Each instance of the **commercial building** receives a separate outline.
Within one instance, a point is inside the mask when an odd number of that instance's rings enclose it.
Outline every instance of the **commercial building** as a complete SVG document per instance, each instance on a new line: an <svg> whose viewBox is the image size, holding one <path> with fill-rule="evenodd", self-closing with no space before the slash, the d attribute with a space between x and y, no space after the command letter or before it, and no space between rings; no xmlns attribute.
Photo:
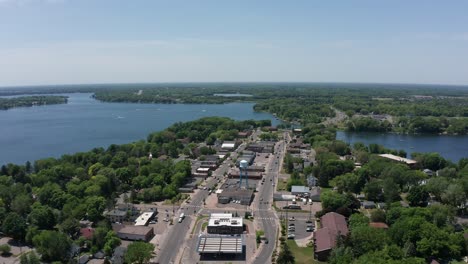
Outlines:
<svg viewBox="0 0 468 264"><path fill-rule="evenodd" d="M207 254L210 255L238 254L244 254L245 250L245 243L243 235L237 236L215 235L203 235L198 238L197 247L197 252L201 255Z"/></svg>
<svg viewBox="0 0 468 264"><path fill-rule="evenodd" d="M341 215L334 212L331 212L326 214L320 218L321 228L316 231L314 235L315 253L315 257L320 261L325 261L328 259L329 255L332 250L336 245L337 239L340 236L346 236L349 232L346 221L345 216Z"/></svg>
<svg viewBox="0 0 468 264"><path fill-rule="evenodd" d="M118 237L124 240L141 241L149 241L154 235L154 231L152 227L144 226L114 226L114 231L116 231Z"/></svg>
<svg viewBox="0 0 468 264"><path fill-rule="evenodd" d="M152 211L148 212L145 212L140 215L135 221L135 226L146 226L152 217L154 216L154 212Z"/></svg>
<svg viewBox="0 0 468 264"><path fill-rule="evenodd" d="M379 154L378 156L395 161L402 162L410 166L410 167L416 165L417 163L417 161L401 157L391 154Z"/></svg>
<svg viewBox="0 0 468 264"><path fill-rule="evenodd" d="M235 217L231 214L225 214L219 213L221 214L211 214L208 224L207 228L207 232L211 234L242 234L244 230L243 223L243 217Z"/></svg>
<svg viewBox="0 0 468 264"><path fill-rule="evenodd" d="M291 194L294 195L298 195L302 196L307 197L311 194L310 193L309 187L303 186L292 186L291 189Z"/></svg>
<svg viewBox="0 0 468 264"><path fill-rule="evenodd" d="M249 144L246 148L246 150L248 150L259 153L273 153L274 151L275 142L261 141L259 142Z"/></svg>
<svg viewBox="0 0 468 264"><path fill-rule="evenodd" d="M263 177L263 173L254 171L248 172L250 171L247 171L248 179L262 179ZM230 170L228 174L229 178L240 178L240 172L238 168L235 169L231 170Z"/></svg>
<svg viewBox="0 0 468 264"><path fill-rule="evenodd" d="M236 142L232 141L224 141L221 146L221 149L230 151L235 149L236 145Z"/></svg>
<svg viewBox="0 0 468 264"><path fill-rule="evenodd" d="M240 201L240 204L245 205L250 205L251 202L253 198L253 192L252 190L240 189L223 189L218 195L218 203L225 204L229 203L233 200L237 200Z"/></svg>

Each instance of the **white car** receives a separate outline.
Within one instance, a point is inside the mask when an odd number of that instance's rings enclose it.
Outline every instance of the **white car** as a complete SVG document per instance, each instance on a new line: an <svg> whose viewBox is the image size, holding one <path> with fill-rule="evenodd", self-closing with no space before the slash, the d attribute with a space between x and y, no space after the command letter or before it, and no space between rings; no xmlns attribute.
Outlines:
<svg viewBox="0 0 468 264"><path fill-rule="evenodd" d="M291 233L289 233L287 237L289 239L294 239L295 237L295 235Z"/></svg>

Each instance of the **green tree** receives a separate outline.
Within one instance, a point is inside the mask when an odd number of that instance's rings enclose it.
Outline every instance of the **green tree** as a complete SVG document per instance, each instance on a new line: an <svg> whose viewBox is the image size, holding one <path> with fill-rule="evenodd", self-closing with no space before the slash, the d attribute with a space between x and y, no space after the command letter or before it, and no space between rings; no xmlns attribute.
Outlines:
<svg viewBox="0 0 468 264"><path fill-rule="evenodd" d="M149 263L149 261L153 255L154 247L152 244L138 241L139 242L134 242L129 245L127 251L125 255L125 263L129 263L129 264L133 263L142 264Z"/></svg>
<svg viewBox="0 0 468 264"><path fill-rule="evenodd" d="M4 245L0 245L1 256L2 255L9 255L11 251L11 247L7 244L2 244Z"/></svg>
<svg viewBox="0 0 468 264"><path fill-rule="evenodd" d="M12 237L16 239L23 240L25 235L26 229L26 223L23 217L19 216L17 213L9 213L6 217L3 222L2 229L5 234Z"/></svg>
<svg viewBox="0 0 468 264"><path fill-rule="evenodd" d="M424 186L413 186L409 191L407 198L408 201L411 206L425 206L427 205L427 201L429 198L429 194L426 190Z"/></svg>
<svg viewBox="0 0 468 264"><path fill-rule="evenodd" d="M28 252L21 255L20 260L20 264L40 264L40 262L39 258L35 253L34 251L30 251L32 252Z"/></svg>
<svg viewBox="0 0 468 264"><path fill-rule="evenodd" d="M31 212L28 217L28 222L33 225L37 226L40 229L50 229L54 226L56 222L55 220L55 216L51 208L47 206L43 206L38 204L35 204L32 211Z"/></svg>
<svg viewBox="0 0 468 264"><path fill-rule="evenodd" d="M281 248L277 261L278 264L294 264L295 262L295 258L288 246L287 243L283 242L282 244L281 242Z"/></svg>
<svg viewBox="0 0 468 264"><path fill-rule="evenodd" d="M43 260L48 261L67 261L69 258L71 246L71 242L69 238L64 234L56 231L52 231L46 230L37 235L33 239L33 243L37 250L41 255Z"/></svg>

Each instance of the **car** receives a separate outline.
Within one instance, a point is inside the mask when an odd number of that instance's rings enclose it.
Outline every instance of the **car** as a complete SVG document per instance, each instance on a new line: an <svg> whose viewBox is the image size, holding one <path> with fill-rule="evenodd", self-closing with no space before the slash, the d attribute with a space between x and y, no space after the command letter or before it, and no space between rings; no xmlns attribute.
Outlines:
<svg viewBox="0 0 468 264"><path fill-rule="evenodd" d="M163 218L165 219L162 221L167 222L170 220L168 218Z"/></svg>
<svg viewBox="0 0 468 264"><path fill-rule="evenodd" d="M206 185L203 189L203 190L207 190L207 189Z"/></svg>
<svg viewBox="0 0 468 264"><path fill-rule="evenodd" d="M293 216L289 218L289 221L295 221L295 217Z"/></svg>
<svg viewBox="0 0 468 264"><path fill-rule="evenodd" d="M295 237L295 235L290 233L290 234L287 235L287 238L290 239L294 239Z"/></svg>
<svg viewBox="0 0 468 264"><path fill-rule="evenodd" d="M267 238L265 241L265 244L268 244L269 242L269 240Z"/></svg>
<svg viewBox="0 0 468 264"><path fill-rule="evenodd" d="M275 183L272 183L272 186L275 186Z"/></svg>
<svg viewBox="0 0 468 264"><path fill-rule="evenodd" d="M152 220L154 221L150 221L149 224L156 224L156 221Z"/></svg>
<svg viewBox="0 0 468 264"><path fill-rule="evenodd" d="M305 222L308 223L312 223L314 222L310 219L309 219Z"/></svg>
<svg viewBox="0 0 468 264"><path fill-rule="evenodd" d="M310 227L307 227L306 230L306 232L313 232L314 228Z"/></svg>
<svg viewBox="0 0 468 264"><path fill-rule="evenodd" d="M289 227L288 230L288 232L294 232L295 231L295 227Z"/></svg>
<svg viewBox="0 0 468 264"><path fill-rule="evenodd" d="M263 201L263 198L260 198L260 201Z"/></svg>
<svg viewBox="0 0 468 264"><path fill-rule="evenodd" d="M289 227L295 226L295 224L293 223L289 223Z"/></svg>

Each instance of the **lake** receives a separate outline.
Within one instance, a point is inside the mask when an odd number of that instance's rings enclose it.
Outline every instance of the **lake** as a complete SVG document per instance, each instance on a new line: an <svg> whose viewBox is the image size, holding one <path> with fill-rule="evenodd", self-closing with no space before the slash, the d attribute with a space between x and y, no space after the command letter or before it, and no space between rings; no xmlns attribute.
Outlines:
<svg viewBox="0 0 468 264"><path fill-rule="evenodd" d="M273 125L280 123L272 115L253 111L253 103L205 104L142 104L120 103L104 103L91 98L92 93L77 93L73 94L59 94L69 96L68 104L15 108L0 112L0 164L11 163L22 164L26 162L48 157L59 157L64 154L71 154L77 152L90 150L95 147L106 147L112 144L128 143L146 138L149 133L162 130L179 121L184 122L210 116L221 116L239 120L253 119L257 120L270 119Z"/></svg>
<svg viewBox="0 0 468 264"><path fill-rule="evenodd" d="M370 133L337 131L337 139L352 144L357 142L361 142L367 145L374 143L378 144L390 149L394 149L398 150L402 149L406 151L409 156L414 152L438 152L445 158L457 163L461 158L468 157L468 135L459 136L439 135L428 135L422 134L414 135L387 133Z"/></svg>

